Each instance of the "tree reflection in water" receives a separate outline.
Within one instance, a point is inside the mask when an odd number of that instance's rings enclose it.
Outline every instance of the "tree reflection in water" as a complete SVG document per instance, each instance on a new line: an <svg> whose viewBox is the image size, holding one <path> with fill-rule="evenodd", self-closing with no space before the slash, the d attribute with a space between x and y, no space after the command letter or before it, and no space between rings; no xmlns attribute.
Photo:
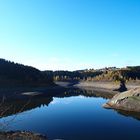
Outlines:
<svg viewBox="0 0 140 140"><path fill-rule="evenodd" d="M94 90L90 89L85 89L71 88L67 88L69 89L65 89L62 93L62 91L59 92L59 94L53 93L55 94L48 94L45 92L44 91L43 96L35 96L28 98L23 99L23 98L16 99L12 100L6 100L0 104L0 118L5 117L13 115L15 115L15 116L22 112L23 112L34 109L35 108L43 106L47 106L52 102L54 97L58 98L62 98L75 96L79 96L81 95L87 97L99 97L107 99L109 99L113 97L113 94L109 93L107 93L95 92ZM136 119L140 120L140 113L129 112L117 110L118 113L125 116L130 116Z"/></svg>

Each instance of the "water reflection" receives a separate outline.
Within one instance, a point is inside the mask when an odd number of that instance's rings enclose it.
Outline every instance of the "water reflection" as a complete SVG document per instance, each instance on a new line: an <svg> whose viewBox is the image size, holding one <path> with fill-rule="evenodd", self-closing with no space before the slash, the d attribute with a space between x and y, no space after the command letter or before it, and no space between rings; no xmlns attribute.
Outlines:
<svg viewBox="0 0 140 140"><path fill-rule="evenodd" d="M87 97L100 97L105 99L109 99L113 97L113 94L107 93L102 93L93 91L95 90L87 89L81 89L73 88L71 89L66 89L63 91L57 91L57 95L56 93L52 94L54 93L49 94L45 92L47 91L44 92L43 96L37 96L29 98L22 98L11 100L5 100L0 106L0 117L4 117L19 113L40 107L43 105L48 106L50 103L55 104L55 102L53 102L53 98L55 97L59 98L63 98L77 96L81 95L82 98L82 96ZM140 113L130 112L117 110L117 113L128 117L132 117L138 120L140 120Z"/></svg>
<svg viewBox="0 0 140 140"><path fill-rule="evenodd" d="M53 96L56 97L60 97L61 98L66 97L77 96L81 95L87 97L101 97L105 99L110 99L114 96L112 95L114 94L108 93L95 92L94 90L90 89L78 89L74 88L76 89L70 89L60 94Z"/></svg>
<svg viewBox="0 0 140 140"><path fill-rule="evenodd" d="M116 110L118 113L127 117L131 117L130 116L134 118L135 119L139 120L140 122L140 112L131 112L133 111L130 112L128 111Z"/></svg>
<svg viewBox="0 0 140 140"><path fill-rule="evenodd" d="M31 98L27 100L23 100L21 99L10 101L10 102L6 100L2 103L0 108L1 108L0 112L1 116L0 117L4 117L19 113L33 109L37 107L42 107L40 106L44 105L48 106L51 101L52 103L53 99L52 97L47 98L46 96L46 98L42 97L33 97L35 98Z"/></svg>
<svg viewBox="0 0 140 140"><path fill-rule="evenodd" d="M3 107L5 111L11 104L12 106L3 116L0 120L0 129L7 130L23 130L35 132L47 135L48 140L58 139L71 140L82 140L89 139L99 140L106 139L111 140L112 138L117 140L120 139L125 139L129 140L136 139L139 135L139 129L137 129L140 125L140 121L138 121L140 114L135 114L126 112L109 110L102 108L102 104L106 102L106 99L111 98L111 94L99 93L92 91L94 90L74 89L65 89L65 91L59 93L49 94L45 91L42 96L35 96L28 98L21 98L9 101L4 102ZM5 121L7 126L9 126L5 128ZM11 115L18 113L20 114L17 115ZM136 119L129 118L131 117L136 118ZM25 112L23 113L19 113L20 112Z"/></svg>

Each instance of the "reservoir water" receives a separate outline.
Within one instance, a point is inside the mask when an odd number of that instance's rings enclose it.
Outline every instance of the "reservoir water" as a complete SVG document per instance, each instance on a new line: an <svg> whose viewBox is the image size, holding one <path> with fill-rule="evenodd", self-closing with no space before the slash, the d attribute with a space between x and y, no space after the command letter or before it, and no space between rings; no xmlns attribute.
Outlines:
<svg viewBox="0 0 140 140"><path fill-rule="evenodd" d="M113 110L108 110L103 108L102 106L108 99L102 97L95 94L88 93L88 91L84 92L84 94L79 92L74 92L72 91L69 93L66 92L59 96L49 97L45 99L45 97L41 98L37 98L32 101L29 106L27 105L24 110L17 114L12 113L0 119L1 129L12 130L22 130L31 131L39 133L46 135L49 140L53 140L57 139L62 140L116 140L120 139L133 140L139 140L140 128L140 123L139 118L140 114L135 114L127 112L120 112ZM18 108L22 103L21 101L15 105ZM84 95L88 94L88 96Z"/></svg>

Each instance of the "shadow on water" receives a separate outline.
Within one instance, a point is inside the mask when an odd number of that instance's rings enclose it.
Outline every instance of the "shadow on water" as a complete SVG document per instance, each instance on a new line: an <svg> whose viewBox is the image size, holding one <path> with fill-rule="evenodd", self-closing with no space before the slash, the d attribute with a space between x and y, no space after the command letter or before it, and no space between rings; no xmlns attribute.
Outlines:
<svg viewBox="0 0 140 140"><path fill-rule="evenodd" d="M8 99L3 101L0 106L0 117L4 117L19 113L33 109L37 107L42 107L40 106L44 105L48 106L53 100L53 97L62 98L68 97L77 96L81 95L87 97L98 97L107 98L105 99L110 98L110 95L105 95L101 93L97 93L91 90L85 90L73 88L74 89L66 89L63 91L60 90L60 92L57 91L57 94L49 94L44 91L43 95L36 96L30 97L22 97L10 100L8 97Z"/></svg>
<svg viewBox="0 0 140 140"><path fill-rule="evenodd" d="M48 97L50 98L45 97L47 98L41 97L33 97L35 98L31 98L27 100L23 99L25 100L19 99L20 100L15 100L8 102L10 101L5 101L1 104L0 111L0 115L1 113L0 117L4 117L12 115L19 113L23 113L22 112L30 110L35 108L40 107L43 105L48 106L51 101L52 103L53 99L54 98Z"/></svg>
<svg viewBox="0 0 140 140"><path fill-rule="evenodd" d="M131 112L128 111L116 110L117 112L118 113L122 115L127 117L131 117L139 121L140 121L140 112L135 112L129 111Z"/></svg>
<svg viewBox="0 0 140 140"><path fill-rule="evenodd" d="M113 95L109 93L104 93L96 92L90 89L89 90L74 88L67 88L64 90L57 91L57 95L56 93L52 94L45 93L45 91L44 90L44 94L40 96L35 96L28 98L20 98L12 100L6 100L2 103L0 105L0 118L10 116L15 114L20 113L34 109L43 105L47 106L52 102L54 97L61 98L63 98L77 96L81 95L85 97L96 97L96 98L100 97L105 99L109 99L113 97ZM118 113L127 117L133 117L135 119L140 120L140 113L130 112L118 110L116 110L117 112Z"/></svg>

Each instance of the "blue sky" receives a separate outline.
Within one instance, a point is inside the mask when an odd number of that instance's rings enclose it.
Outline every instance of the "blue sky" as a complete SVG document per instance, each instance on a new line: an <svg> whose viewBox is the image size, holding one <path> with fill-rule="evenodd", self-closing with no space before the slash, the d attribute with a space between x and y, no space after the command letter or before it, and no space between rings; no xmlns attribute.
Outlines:
<svg viewBox="0 0 140 140"><path fill-rule="evenodd" d="M33 66L43 70L47 69L56 70L72 70L90 68L99 68L111 66L123 67L129 65L140 65L140 26L140 0L0 0L0 57L20 63Z"/></svg>

